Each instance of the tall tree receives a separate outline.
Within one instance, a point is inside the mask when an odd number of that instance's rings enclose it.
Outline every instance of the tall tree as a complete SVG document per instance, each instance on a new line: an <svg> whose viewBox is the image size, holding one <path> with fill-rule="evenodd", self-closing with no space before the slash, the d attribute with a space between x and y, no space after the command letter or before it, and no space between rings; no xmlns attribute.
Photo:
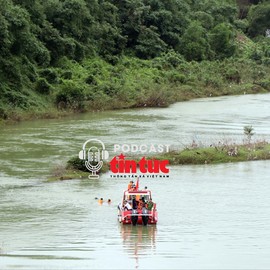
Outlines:
<svg viewBox="0 0 270 270"><path fill-rule="evenodd" d="M198 21L193 21L186 30L181 40L182 45L181 50L186 59L189 61L193 60L198 61L204 60L208 58L210 47L208 42L207 35L206 31Z"/></svg>
<svg viewBox="0 0 270 270"><path fill-rule="evenodd" d="M266 2L256 6L251 7L251 8L248 14L248 18L249 24L248 32L252 38L253 37L260 35L265 35L265 31L270 28L270 2Z"/></svg>
<svg viewBox="0 0 270 270"><path fill-rule="evenodd" d="M211 48L214 52L215 54L215 58L220 59L226 58L231 56L234 54L235 50L234 38L234 34L231 28L233 28L231 26L225 23L221 23L214 27L210 34L210 42Z"/></svg>

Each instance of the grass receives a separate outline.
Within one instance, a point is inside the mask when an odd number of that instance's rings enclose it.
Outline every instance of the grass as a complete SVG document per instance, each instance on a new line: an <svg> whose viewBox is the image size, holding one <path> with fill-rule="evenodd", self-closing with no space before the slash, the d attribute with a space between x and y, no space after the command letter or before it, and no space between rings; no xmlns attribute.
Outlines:
<svg viewBox="0 0 270 270"><path fill-rule="evenodd" d="M252 142L240 144L233 144L221 143L207 147L197 147L193 144L183 150L175 151L177 150L155 156L147 157L148 160L153 158L161 160L169 160L169 165L188 165L211 164L216 164L234 162L238 162L258 160L270 160L270 144L265 141L255 141L257 142ZM61 165L57 165L52 172L52 176L47 180L50 181L77 179L84 179L88 177L89 173L86 169L83 162L77 157L73 157L68 161L66 166ZM109 171L109 163L105 163L101 170L100 174ZM135 155L133 158L139 160Z"/></svg>
<svg viewBox="0 0 270 270"><path fill-rule="evenodd" d="M71 170L66 169L68 170L63 171L61 175L56 175L58 176L53 175L49 177L46 181L47 182L61 181L65 180L80 179L87 179L89 175L89 172L85 172L78 170L72 169L74 170L69 169Z"/></svg>
<svg viewBox="0 0 270 270"><path fill-rule="evenodd" d="M243 144L226 144L214 145L210 147L199 147L201 148L193 147L187 148L183 150L179 151L171 151L167 153L154 157L160 159L168 159L171 165L201 164L215 164L233 162L247 161L256 160L265 160L270 159L270 144L264 141L258 141L258 142Z"/></svg>
<svg viewBox="0 0 270 270"><path fill-rule="evenodd" d="M91 174L86 168L84 164L84 161L80 160L77 156L73 157L69 160L68 161L66 165L61 164L57 164L52 170L51 172L51 176L47 179L47 182L49 182L76 179L86 179ZM109 164L105 161L99 173L104 173L108 171L109 171Z"/></svg>

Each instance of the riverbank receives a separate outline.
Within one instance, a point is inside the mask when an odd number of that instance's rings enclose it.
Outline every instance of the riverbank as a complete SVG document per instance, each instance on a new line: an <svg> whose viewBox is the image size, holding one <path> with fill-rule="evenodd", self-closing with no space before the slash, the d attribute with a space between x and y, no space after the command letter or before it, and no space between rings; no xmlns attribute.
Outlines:
<svg viewBox="0 0 270 270"><path fill-rule="evenodd" d="M83 0L75 4L65 4L61 2L44 2L32 1L28 4L23 1L10 2L2 7L1 14L3 22L3 41L0 59L1 75L0 94L0 124L9 123L40 118L57 118L76 113L129 108L148 107L165 107L175 102L204 97L227 95L238 95L250 93L264 93L270 91L269 38L264 36L269 24L264 14L269 7L268 3L260 3L252 7L244 5L245 15L238 16L239 7L237 3L228 3L217 1L211 2L211 8L193 1L182 4L175 0L167 4L152 2L146 3L141 0L135 5L131 4L124 7L118 0L108 4L97 3L92 5Z"/></svg>
<svg viewBox="0 0 270 270"><path fill-rule="evenodd" d="M154 158L160 160L168 160L170 165L190 165L215 164L235 162L239 162L261 160L270 160L270 144L265 141L257 141L255 142L248 142L241 144L229 144L221 143L207 147L197 147L196 145L192 145L182 150L176 151L178 150L171 151L167 153L146 157L146 159L150 159ZM83 161L76 157L73 157L68 161L66 166L56 167L48 181L79 179L87 178L89 174L84 165ZM104 163L101 173L109 172L109 163Z"/></svg>
<svg viewBox="0 0 270 270"><path fill-rule="evenodd" d="M211 97L227 95L237 95L261 93L268 93L270 89L270 66L246 59L228 59L220 61L187 62L174 53L169 53L151 60L142 60L137 58L123 57L115 64L111 64L99 58L86 59L81 64L64 58L56 67L43 71L47 83L48 93L47 97L29 94L29 98L38 101L38 106L30 106L28 109L3 105L0 114L2 124L9 123L15 123L19 121L46 118L59 118L76 113L143 107L166 107L175 102L186 101L195 98Z"/></svg>

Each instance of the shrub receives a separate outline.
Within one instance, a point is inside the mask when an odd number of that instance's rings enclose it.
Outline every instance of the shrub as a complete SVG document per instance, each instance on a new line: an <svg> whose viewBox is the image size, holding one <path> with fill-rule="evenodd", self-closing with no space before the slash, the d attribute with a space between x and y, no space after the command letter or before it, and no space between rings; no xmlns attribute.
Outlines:
<svg viewBox="0 0 270 270"><path fill-rule="evenodd" d="M209 75L210 76L206 76L204 80L205 85L210 87L219 88L222 86L222 80L219 78Z"/></svg>
<svg viewBox="0 0 270 270"><path fill-rule="evenodd" d="M7 119L7 116L6 112L4 108L2 108L1 104L0 106L0 119Z"/></svg>
<svg viewBox="0 0 270 270"><path fill-rule="evenodd" d="M206 36L206 31L198 21L192 21L186 30L182 37L182 45L181 49L182 53L187 61L191 61L193 60L197 61L201 61L208 58L210 47L208 41L207 34Z"/></svg>
<svg viewBox="0 0 270 270"><path fill-rule="evenodd" d="M234 21L234 25L240 30L244 32L246 32L248 28L248 24L249 26L247 19L238 19Z"/></svg>
<svg viewBox="0 0 270 270"><path fill-rule="evenodd" d="M49 94L50 92L51 87L50 85L45 78L39 78L37 82L36 83L36 91L41 94Z"/></svg>
<svg viewBox="0 0 270 270"><path fill-rule="evenodd" d="M180 73L181 72L174 71L169 72L167 73L167 77L169 81L169 82L174 83L180 83L182 84L187 82L187 79L185 75Z"/></svg>
<svg viewBox="0 0 270 270"><path fill-rule="evenodd" d="M47 69L44 69L39 72L42 77L46 78L47 81L52 84L58 82L58 77L57 73L54 69L50 68L45 68Z"/></svg>
<svg viewBox="0 0 270 270"><path fill-rule="evenodd" d="M263 81L259 81L258 84L265 89L269 91L270 91L270 81L268 80L261 80Z"/></svg>
<svg viewBox="0 0 270 270"><path fill-rule="evenodd" d="M143 92L138 96L135 104L134 107L140 107L144 106L151 107L167 107L171 102L172 104L172 93L167 89L162 88L162 86L156 85L150 90L148 88L146 92Z"/></svg>
<svg viewBox="0 0 270 270"><path fill-rule="evenodd" d="M68 170L78 170L84 172L89 172L86 167L85 165L85 161L80 159L76 156L77 157L73 157L69 160L68 160L66 168ZM109 164L108 162L104 162L102 167L100 171L102 173L104 173L108 171L109 169ZM63 168L60 168L60 172L63 171ZM59 176L59 174L58 171L55 172L58 173L58 175L54 175L56 176Z"/></svg>
<svg viewBox="0 0 270 270"><path fill-rule="evenodd" d="M107 95L112 97L117 95L119 93L120 89L120 87L115 83L106 83L101 85L100 84L99 89Z"/></svg>
<svg viewBox="0 0 270 270"><path fill-rule="evenodd" d="M211 31L210 40L211 49L214 51L216 59L223 59L231 56L235 53L236 47L234 44L234 34L232 28L231 30L231 26L224 23L221 23L214 27L215 28Z"/></svg>
<svg viewBox="0 0 270 270"><path fill-rule="evenodd" d="M70 80L72 79L72 75L73 75L71 71L67 71L63 72L63 74L61 76L63 79Z"/></svg>
<svg viewBox="0 0 270 270"><path fill-rule="evenodd" d="M241 76L239 71L235 68L229 68L231 69L227 69L225 74L225 78L226 80L231 82L240 83L241 81Z"/></svg>
<svg viewBox="0 0 270 270"><path fill-rule="evenodd" d="M97 80L96 82L95 76L93 76L92 74L88 76L85 80L86 83L90 85L97 85Z"/></svg>
<svg viewBox="0 0 270 270"><path fill-rule="evenodd" d="M84 104L85 96L82 88L74 83L75 82L65 82L62 86L60 90L56 95L55 101L59 109L68 108L72 109L76 111L83 111L84 107Z"/></svg>
<svg viewBox="0 0 270 270"><path fill-rule="evenodd" d="M80 159L78 158L80 157L74 157L69 160L68 159L67 165L67 169L74 169L87 172L88 171L86 167L85 166L85 161Z"/></svg>

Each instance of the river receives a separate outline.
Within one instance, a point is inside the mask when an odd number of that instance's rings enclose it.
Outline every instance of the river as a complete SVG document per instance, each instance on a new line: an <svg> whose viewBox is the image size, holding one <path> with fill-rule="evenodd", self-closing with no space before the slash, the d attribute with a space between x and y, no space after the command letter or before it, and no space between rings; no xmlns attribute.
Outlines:
<svg viewBox="0 0 270 270"><path fill-rule="evenodd" d="M268 232L270 225L270 200L269 161L258 161L229 164L170 167L170 177L165 179L142 179L140 184L151 189L159 212L159 221L157 225L144 227L121 226L117 220L117 206L128 183L127 179L116 179L105 173L97 180L82 179L54 182L45 182L52 168L77 154L85 140L95 137L104 141L109 151L115 143L165 143L174 148L182 148L194 141L206 145L223 140L240 142L244 139L243 126L252 125L256 133L252 140L269 139L270 129L270 94L199 99L178 103L166 108L151 108L82 114L62 119L27 121L2 128L0 134L0 269L177 269L270 269L270 236ZM105 202L99 206L95 197L103 197ZM106 202L107 198L112 200L111 205Z"/></svg>

